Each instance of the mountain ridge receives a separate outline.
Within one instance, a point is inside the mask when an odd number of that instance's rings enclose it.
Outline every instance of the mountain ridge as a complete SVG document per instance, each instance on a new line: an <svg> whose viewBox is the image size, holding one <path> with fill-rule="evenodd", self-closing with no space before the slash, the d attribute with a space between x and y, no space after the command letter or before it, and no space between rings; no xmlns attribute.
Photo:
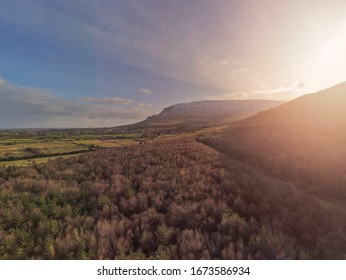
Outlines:
<svg viewBox="0 0 346 280"><path fill-rule="evenodd" d="M146 120L136 123L130 126L149 127L171 125L182 125L186 126L193 125L209 125L225 123L239 120L254 114L277 106L283 103L282 101L268 100L251 99L249 100L203 100L184 103L179 103L166 107L157 115L149 116Z"/></svg>
<svg viewBox="0 0 346 280"><path fill-rule="evenodd" d="M346 100L346 81L332 87L313 93L303 95L281 105L264 112L260 112L243 120L240 121L240 124L265 125L263 124L280 126L281 124L285 128L290 128L295 130L300 129L307 129L311 128L318 129L326 129L346 124L346 112L345 108Z"/></svg>

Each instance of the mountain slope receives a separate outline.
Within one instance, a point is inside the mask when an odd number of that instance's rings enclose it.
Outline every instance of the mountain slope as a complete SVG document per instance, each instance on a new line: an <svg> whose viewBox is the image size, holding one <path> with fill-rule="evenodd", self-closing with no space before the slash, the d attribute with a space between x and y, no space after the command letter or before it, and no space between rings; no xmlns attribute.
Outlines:
<svg viewBox="0 0 346 280"><path fill-rule="evenodd" d="M324 198L328 197L331 201L346 201L346 114L345 110L346 98L346 82L314 94L305 95L275 108L240 121L227 130L215 135L204 136L201 140L207 144L228 155L261 170L270 176L284 180L295 182L297 186Z"/></svg>
<svg viewBox="0 0 346 280"><path fill-rule="evenodd" d="M164 109L160 114L152 116L141 122L137 123L131 126L144 127L148 127L173 125L180 125L184 126L195 125L199 126L223 123L239 120L257 113L282 104L282 102L269 100L224 100L220 101L212 100L207 101L198 101L187 103L182 103L173 105Z"/></svg>
<svg viewBox="0 0 346 280"><path fill-rule="evenodd" d="M346 82L345 82L331 88L312 94L307 94L273 109L256 115L245 120L244 123L251 124L256 124L276 126L282 125L287 128L290 127L295 130L302 129L310 130L311 128L318 129L329 129L337 127L346 123L346 112L345 108L346 100Z"/></svg>

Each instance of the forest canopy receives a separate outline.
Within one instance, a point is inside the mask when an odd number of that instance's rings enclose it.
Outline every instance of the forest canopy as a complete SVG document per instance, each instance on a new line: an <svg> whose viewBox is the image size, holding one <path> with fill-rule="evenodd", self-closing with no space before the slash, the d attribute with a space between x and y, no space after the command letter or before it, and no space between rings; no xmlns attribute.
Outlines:
<svg viewBox="0 0 346 280"><path fill-rule="evenodd" d="M192 139L182 139L134 146L106 149L76 157L51 161L46 164L33 164L28 167L10 167L0 169L0 258L5 259L330 259L345 259L346 245L344 239L346 215L342 209L319 199L294 183L271 177L245 164Z"/></svg>

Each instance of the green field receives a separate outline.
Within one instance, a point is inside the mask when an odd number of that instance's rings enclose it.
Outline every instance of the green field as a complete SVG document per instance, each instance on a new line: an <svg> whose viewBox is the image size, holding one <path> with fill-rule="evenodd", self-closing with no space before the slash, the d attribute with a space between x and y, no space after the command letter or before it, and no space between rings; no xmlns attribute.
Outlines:
<svg viewBox="0 0 346 280"><path fill-rule="evenodd" d="M71 131L64 133L57 131L49 132L51 131L39 133L40 131L34 133L25 131L20 133L7 134L0 137L0 167L13 166L26 166L34 163L45 163L50 160L60 157L69 157L78 155L83 153L101 149L143 144L153 142L159 142L169 140L178 140L185 137L194 138L204 129L198 131L182 133L178 131L174 131L167 133L160 133L156 131L149 131L152 133L139 134L141 133L116 133L112 134L106 133L102 134L82 133L78 134L78 131Z"/></svg>
<svg viewBox="0 0 346 280"><path fill-rule="evenodd" d="M40 143L34 142L30 143L28 142L24 143L16 142L12 142L12 144L4 143L6 144L0 143L0 159L2 160L9 159L13 158L14 159L22 157L30 157L30 156L34 157L38 155L46 156L52 154L64 154L72 152L83 151L88 149L86 147L75 144L73 142L55 141L50 142L46 142Z"/></svg>
<svg viewBox="0 0 346 280"><path fill-rule="evenodd" d="M116 147L132 145L137 145L138 143L139 142L133 139L106 139L102 140L100 139L97 139L93 140L78 140L73 142L79 145L91 145L108 148L111 147Z"/></svg>
<svg viewBox="0 0 346 280"><path fill-rule="evenodd" d="M50 160L60 157L66 157L75 156L85 152L89 152L98 149L118 147L123 146L136 145L140 144L138 139L141 135L133 133L118 134L103 134L99 135L93 134L71 135L65 135L65 138L54 139L56 135L49 134L44 137L33 135L32 138L26 137L19 137L16 135L0 139L0 167L13 166L11 165L22 166L30 165L32 162L38 163L45 163Z"/></svg>

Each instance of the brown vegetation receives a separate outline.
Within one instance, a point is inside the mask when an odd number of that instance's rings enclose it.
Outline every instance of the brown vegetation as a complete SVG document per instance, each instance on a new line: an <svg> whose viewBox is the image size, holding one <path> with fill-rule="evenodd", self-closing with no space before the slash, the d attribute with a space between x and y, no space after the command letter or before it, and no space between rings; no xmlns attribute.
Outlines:
<svg viewBox="0 0 346 280"><path fill-rule="evenodd" d="M268 177L246 165L223 156L214 150L191 140L172 141L98 151L78 157L52 161L45 165L35 165L25 168L11 167L0 170L0 256L4 259L205 259L259 259L344 258L344 213L325 204L304 191L297 189L295 185Z"/></svg>

